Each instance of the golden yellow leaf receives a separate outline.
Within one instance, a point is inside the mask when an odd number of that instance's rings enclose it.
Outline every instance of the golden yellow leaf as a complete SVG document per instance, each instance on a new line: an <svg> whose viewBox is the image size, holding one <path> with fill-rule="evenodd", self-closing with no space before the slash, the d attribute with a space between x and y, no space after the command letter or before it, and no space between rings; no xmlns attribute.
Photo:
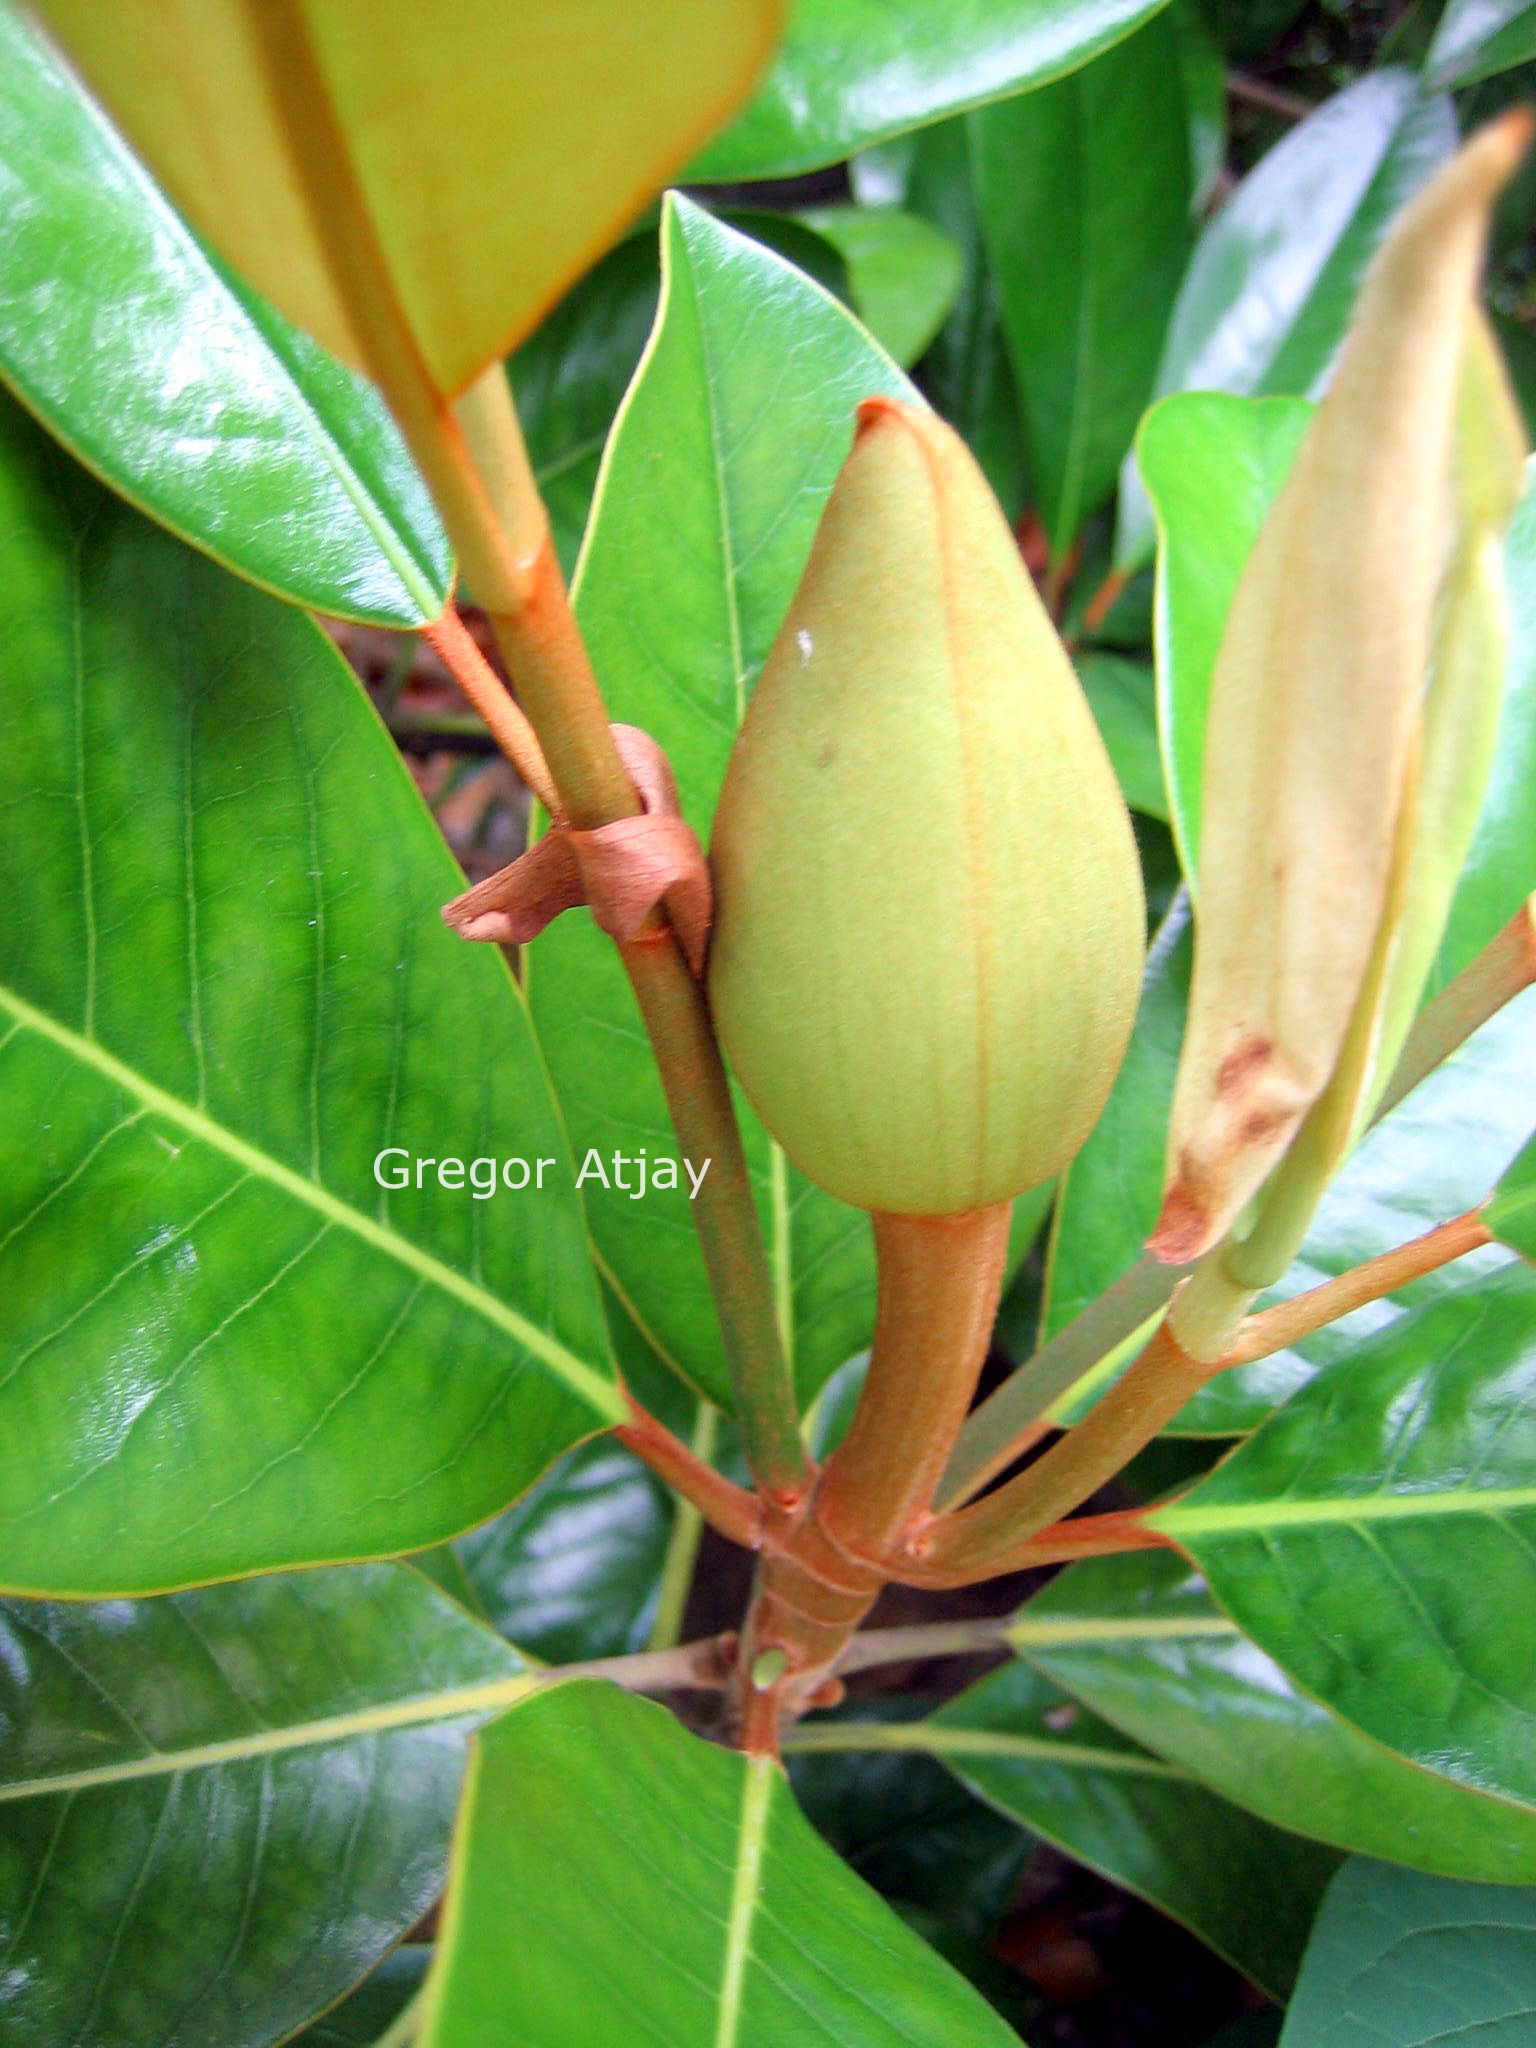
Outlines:
<svg viewBox="0 0 1536 2048"><path fill-rule="evenodd" d="M785 0L669 0L661 7L616 0L113 0L40 0L39 11L174 200L223 254L289 316L350 363L385 378L409 347L439 393L452 395L516 342L680 165L747 97L776 40Z"/></svg>

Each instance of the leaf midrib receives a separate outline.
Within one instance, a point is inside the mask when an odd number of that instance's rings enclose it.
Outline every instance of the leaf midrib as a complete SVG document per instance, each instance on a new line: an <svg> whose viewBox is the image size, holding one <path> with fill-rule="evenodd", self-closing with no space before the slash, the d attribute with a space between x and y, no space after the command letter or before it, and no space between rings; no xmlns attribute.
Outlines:
<svg viewBox="0 0 1536 2048"><path fill-rule="evenodd" d="M1148 1525L1176 1538L1183 1534L1266 1531L1274 1528L1424 1518L1466 1513L1495 1515L1513 1509L1536 1509L1536 1486L1492 1488L1458 1487L1422 1493L1377 1494L1311 1499L1288 1499L1255 1503L1171 1504L1148 1518Z"/></svg>
<svg viewBox="0 0 1536 2048"><path fill-rule="evenodd" d="M376 1735L404 1728L487 1715L512 1706L532 1692L557 1681L562 1674L523 1672L409 1699L398 1700L176 1750L162 1750L117 1762L0 1784L0 1804L205 1769Z"/></svg>
<svg viewBox="0 0 1536 2048"><path fill-rule="evenodd" d="M434 1256L241 1138L198 1109L162 1089L93 1040L80 1035L0 985L0 1009L8 1011L22 1028L31 1030L206 1145L303 1204L335 1227L346 1231L468 1307L542 1363L606 1423L622 1421L625 1412L612 1382L514 1309Z"/></svg>

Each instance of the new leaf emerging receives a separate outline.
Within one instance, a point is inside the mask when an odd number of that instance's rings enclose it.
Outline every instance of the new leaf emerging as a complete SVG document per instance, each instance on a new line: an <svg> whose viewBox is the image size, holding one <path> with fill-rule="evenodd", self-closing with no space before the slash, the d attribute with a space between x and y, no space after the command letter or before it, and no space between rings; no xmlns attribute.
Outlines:
<svg viewBox="0 0 1536 2048"><path fill-rule="evenodd" d="M710 987L721 1041L758 1113L804 1174L838 1196L868 1210L937 1216L996 1204L1054 1174L1087 1138L1119 1066L1134 1018L1143 950L1143 897L1130 822L1092 716L995 500L959 436L924 409L882 398L861 405L855 445L830 497L806 571L768 659L730 762L711 846L717 896Z"/></svg>
<svg viewBox="0 0 1536 2048"><path fill-rule="evenodd" d="M1505 446L1513 413L1472 313L1491 206L1529 143L1531 118L1519 111L1477 134L1407 207L1368 276L1332 382L1242 573L1215 669L1206 742L1196 950L1190 1009L1171 1117L1166 1197L1151 1249L1176 1264L1198 1256L1228 1232L1329 1085L1349 1039L1358 1055L1410 975L1395 974L1386 954L1399 921L1413 913L1415 957L1439 937L1413 841L1421 748L1444 745L1443 721L1421 701L1437 662L1486 675L1498 629L1490 626L1486 582L1498 563L1488 554L1519 493ZM1474 742L1450 774L1461 794L1448 805L1439 764L1422 769L1437 820L1477 805L1488 749ZM1370 1018L1356 1014L1369 983Z"/></svg>

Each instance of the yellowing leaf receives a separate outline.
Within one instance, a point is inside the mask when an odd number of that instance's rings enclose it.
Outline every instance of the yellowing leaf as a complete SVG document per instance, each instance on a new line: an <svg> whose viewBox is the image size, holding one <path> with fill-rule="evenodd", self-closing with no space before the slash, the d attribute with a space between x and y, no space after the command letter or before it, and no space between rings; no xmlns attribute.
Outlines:
<svg viewBox="0 0 1536 2048"><path fill-rule="evenodd" d="M1369 273L1334 376L1242 574L1216 665L1207 733L1194 980L1170 1128L1167 1195L1151 1247L1177 1264L1198 1256L1231 1228L1329 1082L1351 1026L1388 903L1444 564L1462 364L1491 205L1527 147L1532 121L1516 112L1476 135L1406 208Z"/></svg>
<svg viewBox="0 0 1536 2048"><path fill-rule="evenodd" d="M657 8L622 0L112 0L41 0L40 11L171 195L226 256L287 314L347 361L377 374L381 350L413 349L439 393L454 394L517 341L667 178L746 99L777 38L784 0L671 0Z"/></svg>

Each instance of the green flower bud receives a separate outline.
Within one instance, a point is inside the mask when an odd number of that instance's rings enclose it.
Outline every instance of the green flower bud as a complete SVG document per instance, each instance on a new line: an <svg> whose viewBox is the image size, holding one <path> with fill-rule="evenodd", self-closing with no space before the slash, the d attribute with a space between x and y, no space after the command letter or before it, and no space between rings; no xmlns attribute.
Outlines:
<svg viewBox="0 0 1536 2048"><path fill-rule="evenodd" d="M997 505L962 440L925 409L880 398L860 406L856 442L830 496L803 579L770 654L731 758L710 849L717 897L709 986L722 1045L761 1118L805 1176L865 1210L925 1215L955 1214L1003 1201L1059 1171L1090 1133L1122 1058L1136 1010L1145 924L1139 865L1128 816L1090 711Z"/></svg>

